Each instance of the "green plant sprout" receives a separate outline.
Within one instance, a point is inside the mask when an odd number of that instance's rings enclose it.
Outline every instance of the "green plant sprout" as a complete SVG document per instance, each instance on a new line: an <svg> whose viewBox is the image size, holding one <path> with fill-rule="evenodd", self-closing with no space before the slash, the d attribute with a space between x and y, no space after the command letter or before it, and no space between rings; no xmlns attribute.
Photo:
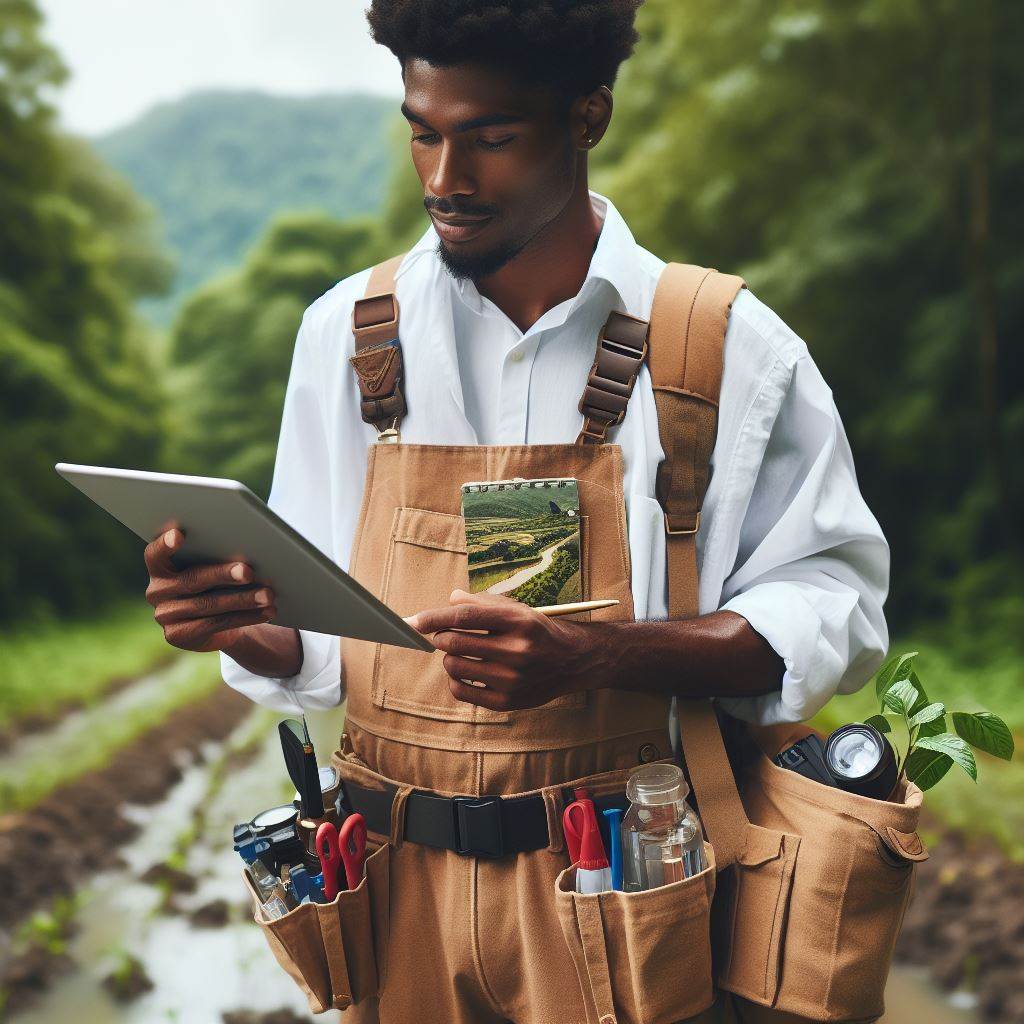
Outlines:
<svg viewBox="0 0 1024 1024"><path fill-rule="evenodd" d="M1008 761L1014 753L1014 739L1006 723L996 715L988 711L948 713L945 704L930 700L914 667L917 651L893 656L885 662L875 677L875 691L880 704L880 712L868 718L865 723L892 737L900 772L922 790L928 790L943 778L953 764L958 764L973 781L977 782L977 764L972 747ZM892 735L892 722L902 722L906 733L906 748L902 755ZM947 724L947 713L952 723L952 733Z"/></svg>

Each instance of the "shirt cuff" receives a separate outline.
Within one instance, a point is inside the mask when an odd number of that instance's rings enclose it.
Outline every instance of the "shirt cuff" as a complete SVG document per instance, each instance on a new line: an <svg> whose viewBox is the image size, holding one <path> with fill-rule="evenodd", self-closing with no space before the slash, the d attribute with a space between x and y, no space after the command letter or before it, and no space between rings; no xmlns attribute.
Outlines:
<svg viewBox="0 0 1024 1024"><path fill-rule="evenodd" d="M343 700L340 672L339 640L335 636L300 630L299 634L303 649L303 662L299 672L292 676L279 678L265 677L249 672L223 652L220 652L222 678L227 684L256 703L283 713L302 712L306 710L323 710L335 707Z"/></svg>
<svg viewBox="0 0 1024 1024"><path fill-rule="evenodd" d="M774 582L760 584L734 597L721 607L743 616L755 631L765 639L785 663L781 690L755 697L717 698L718 703L733 717L761 725L799 722L810 718L820 710L836 692L846 666L845 661L823 635L821 618L797 586L789 583Z"/></svg>

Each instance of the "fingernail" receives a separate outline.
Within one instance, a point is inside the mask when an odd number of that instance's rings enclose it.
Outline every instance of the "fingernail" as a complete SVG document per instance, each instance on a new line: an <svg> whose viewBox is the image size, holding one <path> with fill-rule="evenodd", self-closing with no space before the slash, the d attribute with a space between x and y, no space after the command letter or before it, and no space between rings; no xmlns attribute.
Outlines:
<svg viewBox="0 0 1024 1024"><path fill-rule="evenodd" d="M414 614L414 615L406 617L402 617L404 621L413 628L416 629L418 616Z"/></svg>
<svg viewBox="0 0 1024 1024"><path fill-rule="evenodd" d="M265 606L269 604L271 599L270 592L266 589L262 589L256 593L255 599L257 606Z"/></svg>
<svg viewBox="0 0 1024 1024"><path fill-rule="evenodd" d="M230 574L233 579L237 581L243 581L245 576L245 566L240 563L234 565L230 571Z"/></svg>
<svg viewBox="0 0 1024 1024"><path fill-rule="evenodd" d="M467 596L467 592L460 589L456 589L451 593L450 597L454 598L458 596Z"/></svg>
<svg viewBox="0 0 1024 1024"><path fill-rule="evenodd" d="M165 532L164 537L165 543L168 547L173 548L177 546L178 542L178 531L174 529Z"/></svg>

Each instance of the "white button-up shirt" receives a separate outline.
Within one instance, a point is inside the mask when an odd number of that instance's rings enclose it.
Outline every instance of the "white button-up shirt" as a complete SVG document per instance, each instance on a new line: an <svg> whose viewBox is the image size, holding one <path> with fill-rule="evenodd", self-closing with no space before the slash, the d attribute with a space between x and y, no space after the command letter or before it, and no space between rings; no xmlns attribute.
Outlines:
<svg viewBox="0 0 1024 1024"><path fill-rule="evenodd" d="M889 551L879 525L859 492L852 455L832 394L802 340L746 288L732 306L725 342L719 418L712 473L696 540L702 614L725 608L741 614L786 662L782 689L762 697L721 699L732 714L765 724L809 718L835 694L856 691L880 665L889 642L882 607L888 589ZM605 219L586 279L577 295L553 307L523 333L470 282L453 280L436 256L437 236L432 226L405 257L396 276L408 411L401 428L403 442L427 444L572 444L583 425L577 406L593 359L599 332L612 308L647 320L663 262L638 245L611 201L592 193L592 202ZM362 498L367 446L375 441L375 430L360 419L358 382L347 360L355 348L350 324L353 302L366 291L369 268L340 282L307 309L299 330L290 373L269 506L346 569ZM663 458L650 375L643 366L623 421L609 436L622 447L634 607L636 620L668 617L663 512L654 496L657 467ZM298 675L279 679L252 675L222 653L223 679L256 702L281 711L336 706L345 696L338 638L301 630L304 660Z"/></svg>

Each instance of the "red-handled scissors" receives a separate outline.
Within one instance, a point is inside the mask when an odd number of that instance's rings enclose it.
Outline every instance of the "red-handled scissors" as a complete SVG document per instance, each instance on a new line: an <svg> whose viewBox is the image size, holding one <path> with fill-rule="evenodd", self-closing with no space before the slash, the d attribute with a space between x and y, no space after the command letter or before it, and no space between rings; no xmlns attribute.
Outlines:
<svg viewBox="0 0 1024 1024"><path fill-rule="evenodd" d="M340 831L330 822L321 823L316 834L315 847L323 869L323 885L325 898L331 902L340 891L339 880L340 868L344 865L347 888L352 889L357 888L362 876L367 832L364 817L357 812L348 816Z"/></svg>

